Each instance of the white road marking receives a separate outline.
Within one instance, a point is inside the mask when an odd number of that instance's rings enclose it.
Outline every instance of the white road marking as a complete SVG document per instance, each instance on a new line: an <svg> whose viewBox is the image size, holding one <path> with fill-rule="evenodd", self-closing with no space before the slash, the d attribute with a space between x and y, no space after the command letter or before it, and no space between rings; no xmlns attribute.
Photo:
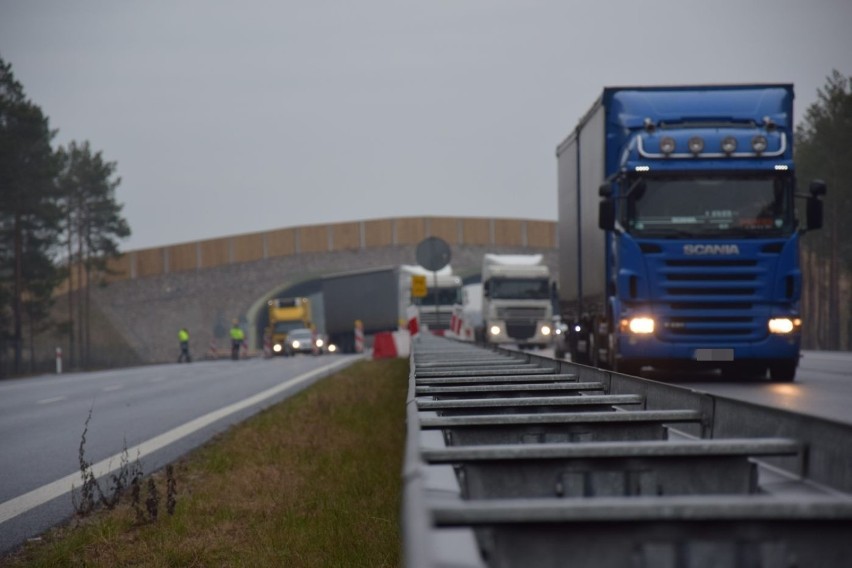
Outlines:
<svg viewBox="0 0 852 568"><path fill-rule="evenodd" d="M67 398L66 396L57 396L51 398L43 399L36 401L36 404L42 405L44 404L48 404L56 402L63 400Z"/></svg>
<svg viewBox="0 0 852 568"><path fill-rule="evenodd" d="M360 358L346 358L304 374L238 402L209 413L126 450L126 455L144 457L227 416L270 398L285 390L323 374L331 372L354 362ZM0 504L0 525L5 522L53 499L71 491L74 485L80 486L80 473L76 472ZM117 469L125 452L122 451L91 466L92 473L99 478Z"/></svg>

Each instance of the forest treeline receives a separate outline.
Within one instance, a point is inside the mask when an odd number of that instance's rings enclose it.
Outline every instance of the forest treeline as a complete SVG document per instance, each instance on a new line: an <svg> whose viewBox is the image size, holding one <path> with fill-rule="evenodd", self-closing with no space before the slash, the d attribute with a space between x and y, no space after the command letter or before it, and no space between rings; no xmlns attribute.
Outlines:
<svg viewBox="0 0 852 568"><path fill-rule="evenodd" d="M118 241L130 235L129 225L121 215L122 205L116 201L116 189L120 183L115 162L106 161L100 151L94 151L86 140L53 147L53 140L57 132L51 129L48 118L39 106L27 98L23 86L15 79L11 64L0 58L0 377L31 372L35 369L35 336L42 333L53 333L64 339L67 360L72 367L85 367L90 350L89 295L90 286L68 286L66 317L56 320L56 290L61 283L96 283L106 268L106 260L119 254Z"/></svg>

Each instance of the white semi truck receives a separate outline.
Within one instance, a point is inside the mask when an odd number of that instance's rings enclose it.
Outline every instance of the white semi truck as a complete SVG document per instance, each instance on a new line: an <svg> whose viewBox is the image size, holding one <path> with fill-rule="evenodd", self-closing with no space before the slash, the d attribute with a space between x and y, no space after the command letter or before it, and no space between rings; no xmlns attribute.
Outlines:
<svg viewBox="0 0 852 568"><path fill-rule="evenodd" d="M510 255L486 253L483 258L482 273L482 326L477 334L482 341L491 344L514 343L521 348L546 347L552 344L554 328L553 323L552 280L549 268L543 261L542 255Z"/></svg>

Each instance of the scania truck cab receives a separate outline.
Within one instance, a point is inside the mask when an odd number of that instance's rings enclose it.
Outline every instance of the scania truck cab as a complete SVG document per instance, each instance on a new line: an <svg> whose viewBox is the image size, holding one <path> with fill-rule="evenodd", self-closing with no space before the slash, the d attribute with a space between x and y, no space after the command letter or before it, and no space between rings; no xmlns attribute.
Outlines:
<svg viewBox="0 0 852 568"><path fill-rule="evenodd" d="M803 232L821 227L823 182L813 181L808 194L798 194L793 159L792 85L735 85L725 86L607 88L580 124L558 149L560 205L559 237L562 304L567 315L572 356L581 361L635 374L644 366L676 368L712 367L732 376L763 374L781 382L794 379L800 351L802 273L799 264L799 245ZM797 198L804 198L804 219L798 218Z"/></svg>

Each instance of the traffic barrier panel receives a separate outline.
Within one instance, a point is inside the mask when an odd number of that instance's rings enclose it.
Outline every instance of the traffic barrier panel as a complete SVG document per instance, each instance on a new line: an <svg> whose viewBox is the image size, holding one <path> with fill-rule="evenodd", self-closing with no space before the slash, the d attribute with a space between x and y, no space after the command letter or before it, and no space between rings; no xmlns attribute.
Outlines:
<svg viewBox="0 0 852 568"><path fill-rule="evenodd" d="M415 338L419 332L420 324L419 309L415 305L410 305L407 309L408 325L408 329L411 338Z"/></svg>
<svg viewBox="0 0 852 568"><path fill-rule="evenodd" d="M354 338L354 346L356 353L363 353L364 349L364 343L363 324L360 319L355 321Z"/></svg>
<svg viewBox="0 0 852 568"><path fill-rule="evenodd" d="M373 339L373 352L372 356L374 360L379 359L396 358L397 354L392 332L382 332L376 334Z"/></svg>

